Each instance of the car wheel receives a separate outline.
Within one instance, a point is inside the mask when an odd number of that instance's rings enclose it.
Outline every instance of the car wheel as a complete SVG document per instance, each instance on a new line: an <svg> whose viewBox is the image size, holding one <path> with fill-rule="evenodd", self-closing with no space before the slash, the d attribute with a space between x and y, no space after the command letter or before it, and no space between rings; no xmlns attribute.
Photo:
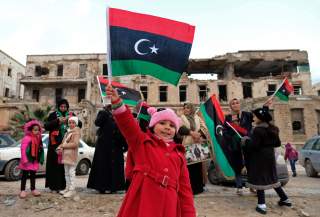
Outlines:
<svg viewBox="0 0 320 217"><path fill-rule="evenodd" d="M317 175L317 173L313 167L311 162L310 160L306 160L305 165L305 169L307 176L312 177L316 177Z"/></svg>
<svg viewBox="0 0 320 217"><path fill-rule="evenodd" d="M15 181L20 179L22 174L20 169L19 168L19 160L11 160L6 166L4 173L5 178L9 181Z"/></svg>
<svg viewBox="0 0 320 217"><path fill-rule="evenodd" d="M214 163L211 162L208 168L208 179L212 185L213 184L216 185L221 183L221 176L219 172L215 166Z"/></svg>
<svg viewBox="0 0 320 217"><path fill-rule="evenodd" d="M84 159L80 161L77 166L76 171L76 175L87 175L89 171L90 166L90 162L87 160Z"/></svg>

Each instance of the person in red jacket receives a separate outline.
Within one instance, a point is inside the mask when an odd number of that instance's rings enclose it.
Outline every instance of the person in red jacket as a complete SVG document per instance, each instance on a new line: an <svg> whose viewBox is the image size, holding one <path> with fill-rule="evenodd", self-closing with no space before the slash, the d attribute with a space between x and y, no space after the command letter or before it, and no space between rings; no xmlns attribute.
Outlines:
<svg viewBox="0 0 320 217"><path fill-rule="evenodd" d="M151 216L164 217L195 217L196 215L186 162L184 155L185 150L183 146L175 142L177 132L180 125L179 119L172 109L161 109L149 108L148 111L151 115L151 119L149 125L149 129L146 133L141 130L137 122L128 108L124 106L116 91L109 85L107 89L107 93L111 98L114 118L122 134L126 139L130 150L134 159L134 165L132 181L118 214L118 217L147 217Z"/></svg>

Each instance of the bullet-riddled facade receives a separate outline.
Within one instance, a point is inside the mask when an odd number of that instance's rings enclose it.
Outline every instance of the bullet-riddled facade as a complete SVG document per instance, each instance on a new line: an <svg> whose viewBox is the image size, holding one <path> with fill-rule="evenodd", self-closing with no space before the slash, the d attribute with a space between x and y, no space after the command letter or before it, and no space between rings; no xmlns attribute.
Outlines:
<svg viewBox="0 0 320 217"><path fill-rule="evenodd" d="M280 127L282 142L289 141L301 144L308 138L317 133L320 117L319 112L320 98L314 94L311 83L311 79L307 52L298 50L272 50L270 51L240 51L236 53L230 53L212 58L202 59L191 59L186 72L182 77L178 85L174 86L148 76L127 76L114 78L130 87L141 91L149 104L160 107L169 106L179 111L184 102L191 102L198 105L212 94L216 94L220 101L225 112L229 112L227 101L233 98L242 99L243 109L249 110L262 105L279 86L284 77L287 76L294 87L294 93L290 98L289 102L274 100L271 110L274 117L274 123ZM98 109L102 107L96 76L101 75L107 71L105 54L59 54L55 55L29 55L27 58L26 75L20 82L25 85L25 92L24 96L27 101L37 101L42 104L48 103L53 105L59 97L67 98L71 105L71 109L77 112L85 124L84 127L85 137L94 138L95 128L93 123ZM207 79L195 79L188 76L197 77L196 74L214 75Z"/></svg>

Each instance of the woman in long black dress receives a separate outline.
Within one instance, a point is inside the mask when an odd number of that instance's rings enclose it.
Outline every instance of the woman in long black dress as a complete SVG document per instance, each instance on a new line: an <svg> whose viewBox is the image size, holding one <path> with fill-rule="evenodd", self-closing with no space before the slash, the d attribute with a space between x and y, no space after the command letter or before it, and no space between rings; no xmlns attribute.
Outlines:
<svg viewBox="0 0 320 217"><path fill-rule="evenodd" d="M69 104L66 99L62 99L58 101L56 110L54 112L50 113L48 118L45 124L45 128L49 133L49 139L47 156L46 161L46 176L45 187L47 187L52 191L59 191L65 189L66 183L64 173L64 165L58 163L58 156L56 150L57 147L61 144L63 137L67 130L67 121L70 116L75 116L75 114L69 111Z"/></svg>
<svg viewBox="0 0 320 217"><path fill-rule="evenodd" d="M95 189L101 193L109 192L107 193L115 193L118 191L123 191L125 188L124 165L124 158L123 153L127 151L128 148L125 140L118 129L114 121L110 109L110 105L103 110L99 112L95 121L95 125L99 127L97 134L97 139L93 161L87 185L88 189L89 188Z"/></svg>

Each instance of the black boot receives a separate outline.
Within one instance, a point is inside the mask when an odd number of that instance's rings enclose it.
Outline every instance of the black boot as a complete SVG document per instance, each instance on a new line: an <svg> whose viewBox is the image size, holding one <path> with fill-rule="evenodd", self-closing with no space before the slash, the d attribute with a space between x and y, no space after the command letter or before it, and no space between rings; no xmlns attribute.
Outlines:
<svg viewBox="0 0 320 217"><path fill-rule="evenodd" d="M297 176L297 173L295 172L294 171L292 176L295 177Z"/></svg>
<svg viewBox="0 0 320 217"><path fill-rule="evenodd" d="M263 215L267 214L267 213L266 209L262 208L261 208L257 206L256 209L257 212L261 214L265 214Z"/></svg>
<svg viewBox="0 0 320 217"><path fill-rule="evenodd" d="M281 206L286 206L291 207L292 205L292 204L289 199L285 199L287 200L282 200L278 201L278 205Z"/></svg>

